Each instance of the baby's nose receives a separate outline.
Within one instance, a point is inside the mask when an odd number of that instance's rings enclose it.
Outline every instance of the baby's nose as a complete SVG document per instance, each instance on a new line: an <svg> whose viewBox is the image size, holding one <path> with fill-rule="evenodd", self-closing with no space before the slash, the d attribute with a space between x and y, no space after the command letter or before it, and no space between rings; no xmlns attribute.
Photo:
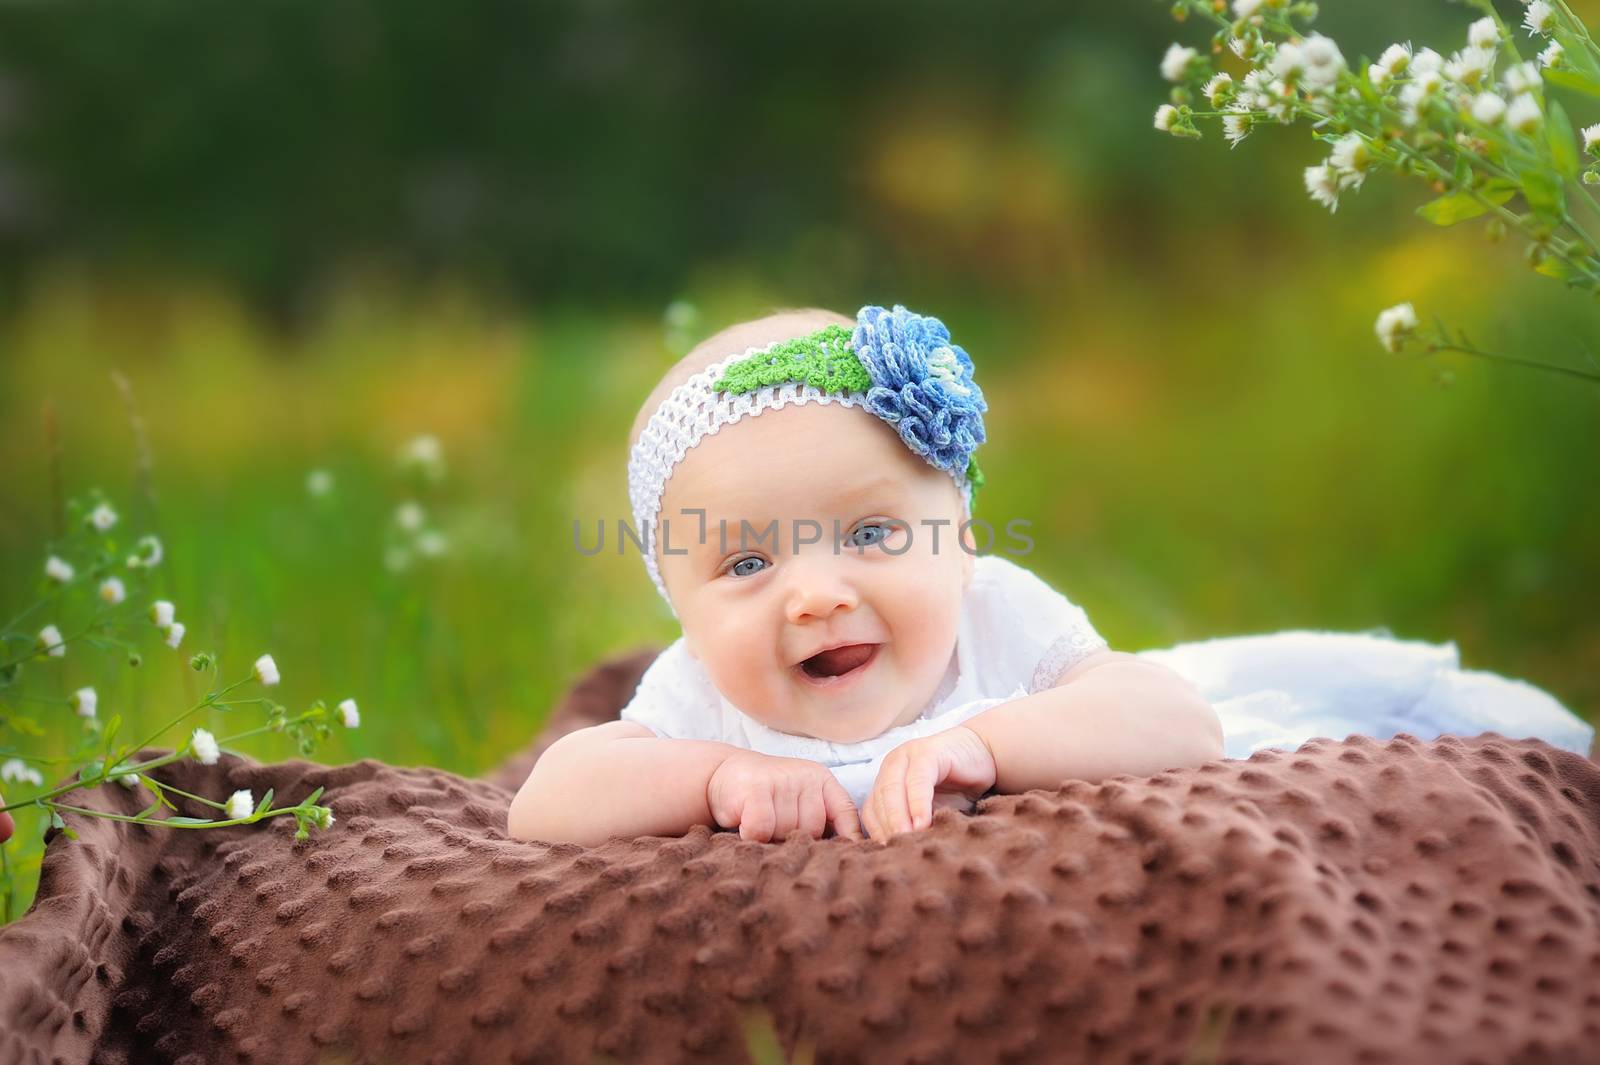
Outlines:
<svg viewBox="0 0 1600 1065"><path fill-rule="evenodd" d="M845 576L831 558L808 560L791 558L789 585L787 591L786 610L790 623L798 623L806 619L826 617L841 609L852 609L858 604L858 596L853 584Z"/></svg>

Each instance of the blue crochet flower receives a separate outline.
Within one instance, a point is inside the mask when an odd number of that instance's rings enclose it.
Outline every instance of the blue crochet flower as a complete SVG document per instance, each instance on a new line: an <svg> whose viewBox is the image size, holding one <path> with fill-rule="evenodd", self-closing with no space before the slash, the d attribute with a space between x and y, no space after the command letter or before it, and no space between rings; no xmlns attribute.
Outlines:
<svg viewBox="0 0 1600 1065"><path fill-rule="evenodd" d="M948 328L936 318L916 314L897 304L892 311L874 305L861 308L853 336L853 350L874 384L868 391L866 405L870 411L895 427L908 447L937 467L956 474L967 473L973 451L986 439L982 416L988 405L973 377L973 361L961 347L951 344Z"/></svg>

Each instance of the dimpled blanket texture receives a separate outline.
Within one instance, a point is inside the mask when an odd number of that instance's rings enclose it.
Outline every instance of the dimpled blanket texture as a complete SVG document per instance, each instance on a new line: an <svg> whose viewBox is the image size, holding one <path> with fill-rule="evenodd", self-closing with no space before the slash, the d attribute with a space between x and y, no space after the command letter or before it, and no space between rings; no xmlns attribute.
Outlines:
<svg viewBox="0 0 1600 1065"><path fill-rule="evenodd" d="M0 934L0 1061L77 1063L748 1061L743 1022L760 1009L786 1052L827 1062L1600 1062L1600 765L1537 741L1474 737L1313 740L1294 752L985 800L973 815L941 810L931 829L880 845L836 839L758 845L700 827L681 838L618 840L596 849L511 841L503 812L534 751L490 782L366 761L333 769L303 762L172 766L178 787L211 794L272 787L288 803L321 784L338 823L296 845L288 818L248 829L155 831L78 817L79 842L50 841L36 907ZM598 666L563 699L543 739L618 713L652 654L645 651ZM107 787L85 799L131 813L140 797Z"/></svg>

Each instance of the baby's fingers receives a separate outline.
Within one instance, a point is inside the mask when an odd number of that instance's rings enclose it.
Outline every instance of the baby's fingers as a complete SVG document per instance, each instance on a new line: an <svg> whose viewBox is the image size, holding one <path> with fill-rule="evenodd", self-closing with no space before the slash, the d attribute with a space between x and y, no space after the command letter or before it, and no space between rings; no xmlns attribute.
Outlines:
<svg viewBox="0 0 1600 1065"><path fill-rule="evenodd" d="M886 761L875 784L870 803L874 815L872 829L874 838L885 838L910 829L910 819L905 800L905 781L906 769L904 757Z"/></svg>
<svg viewBox="0 0 1600 1065"><path fill-rule="evenodd" d="M855 806L848 793L830 774L830 778L822 783L822 796L827 818L833 825L836 834L851 839L859 840L863 838L860 820Z"/></svg>
<svg viewBox="0 0 1600 1065"><path fill-rule="evenodd" d="M931 824L934 795L938 774L936 762L930 758L918 758L907 772L905 790L909 828L914 829L926 828Z"/></svg>
<svg viewBox="0 0 1600 1065"><path fill-rule="evenodd" d="M769 789L762 789L747 796L741 811L739 826L741 839L762 842L771 841L775 830L777 817L773 795Z"/></svg>
<svg viewBox="0 0 1600 1065"><path fill-rule="evenodd" d="M811 839L821 839L827 824L827 812L820 782L812 780L807 782L801 787L798 800L797 826L799 830Z"/></svg>

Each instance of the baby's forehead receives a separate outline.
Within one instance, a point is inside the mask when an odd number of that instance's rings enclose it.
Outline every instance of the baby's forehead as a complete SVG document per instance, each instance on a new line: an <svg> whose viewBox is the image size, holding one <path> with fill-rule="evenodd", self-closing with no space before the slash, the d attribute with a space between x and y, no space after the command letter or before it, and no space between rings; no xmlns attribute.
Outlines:
<svg viewBox="0 0 1600 1065"><path fill-rule="evenodd" d="M853 329L855 321L838 313L818 308L808 308L774 313L730 326L700 342L663 375L652 389L637 414L629 436L630 447L635 443L648 420L674 390L695 374L718 362L753 349L805 336L828 325L839 325Z"/></svg>
<svg viewBox="0 0 1600 1065"><path fill-rule="evenodd" d="M666 487L674 509L690 506L735 516L769 516L800 508L824 517L864 506L888 506L912 501L912 496L927 501L929 491L950 479L908 451L893 428L863 409L838 403L813 402L766 410L706 436L684 456Z"/></svg>

